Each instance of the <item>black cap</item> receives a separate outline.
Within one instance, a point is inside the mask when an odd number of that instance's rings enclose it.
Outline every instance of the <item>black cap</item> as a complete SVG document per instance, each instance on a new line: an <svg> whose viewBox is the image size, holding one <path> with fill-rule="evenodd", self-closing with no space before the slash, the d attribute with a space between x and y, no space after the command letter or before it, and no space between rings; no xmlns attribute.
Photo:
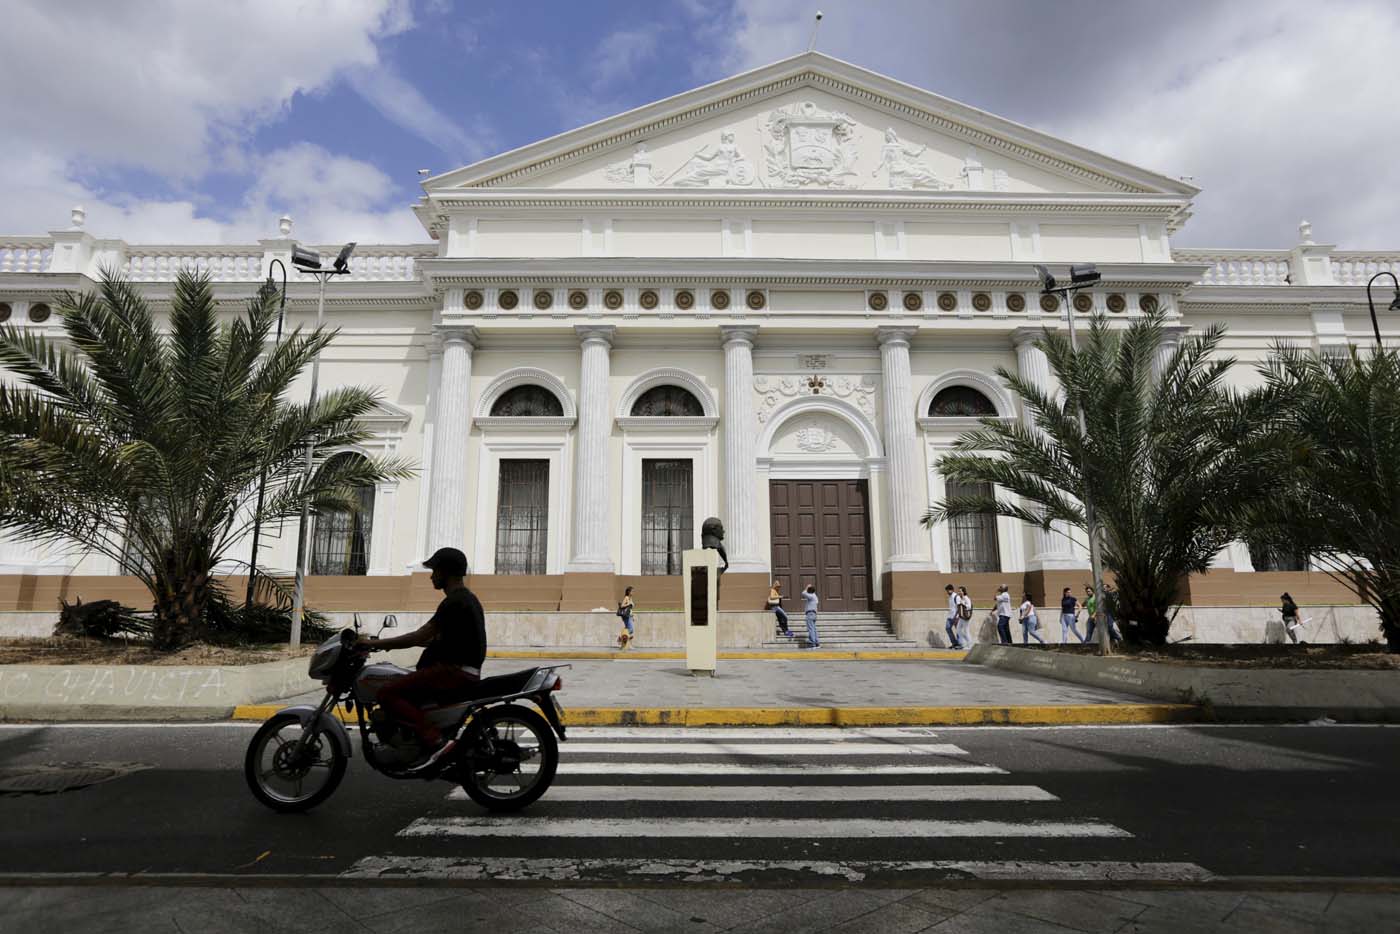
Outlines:
<svg viewBox="0 0 1400 934"><path fill-rule="evenodd" d="M468 563L465 554L456 548L445 547L439 549L431 556L422 563L423 567L442 572L449 577L463 577L467 575Z"/></svg>

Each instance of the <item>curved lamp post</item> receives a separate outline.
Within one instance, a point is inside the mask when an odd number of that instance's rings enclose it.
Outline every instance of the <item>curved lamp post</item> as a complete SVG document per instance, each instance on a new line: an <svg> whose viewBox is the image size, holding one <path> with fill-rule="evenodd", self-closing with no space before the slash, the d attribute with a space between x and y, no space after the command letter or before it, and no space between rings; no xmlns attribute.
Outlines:
<svg viewBox="0 0 1400 934"><path fill-rule="evenodd" d="M1389 276L1395 284L1395 294L1387 309L1391 311L1400 311L1400 281L1394 273L1389 271L1382 271L1373 275L1367 284L1367 298L1378 351L1382 346L1382 341L1379 329L1375 306L1371 293L1373 283L1378 279L1384 276Z"/></svg>
<svg viewBox="0 0 1400 934"><path fill-rule="evenodd" d="M260 479L254 517L254 524L245 601L245 607L251 606L254 598L255 583L257 574L257 557L259 549L262 511L264 505L267 468L263 468ZM275 344L279 346L282 334L287 294L287 276L286 267L280 259L274 258L269 265L265 288L274 288L272 272L273 266L280 267L282 280Z"/></svg>

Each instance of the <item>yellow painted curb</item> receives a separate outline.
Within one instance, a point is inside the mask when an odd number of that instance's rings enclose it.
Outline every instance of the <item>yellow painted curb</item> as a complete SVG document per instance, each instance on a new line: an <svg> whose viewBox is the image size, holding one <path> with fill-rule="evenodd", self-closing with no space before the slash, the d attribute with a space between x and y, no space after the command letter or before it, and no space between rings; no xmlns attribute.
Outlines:
<svg viewBox="0 0 1400 934"><path fill-rule="evenodd" d="M785 708L777 707L649 708L595 707L568 707L564 719L567 726L589 727L596 726L873 726L1142 724L1192 722L1199 718L1200 708L1183 704L1106 704L1098 705L1075 705ZM244 705L234 708L233 720L264 720L280 709L274 705ZM335 713L345 720L343 710Z"/></svg>
<svg viewBox="0 0 1400 934"><path fill-rule="evenodd" d="M937 650L849 650L813 650L744 650L720 651L716 657L720 660L799 660L822 661L862 660L920 660L957 661L966 657L967 651ZM581 660L677 660L686 658L684 651L654 650L563 649L554 651L529 649L488 651L488 658L517 659Z"/></svg>

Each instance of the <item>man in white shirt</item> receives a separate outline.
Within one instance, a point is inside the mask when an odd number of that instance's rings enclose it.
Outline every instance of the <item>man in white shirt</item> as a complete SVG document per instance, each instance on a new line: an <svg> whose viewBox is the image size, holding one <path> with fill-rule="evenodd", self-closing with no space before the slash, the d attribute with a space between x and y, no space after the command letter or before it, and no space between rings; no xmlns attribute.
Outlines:
<svg viewBox="0 0 1400 934"><path fill-rule="evenodd" d="M950 584L944 588L948 598L948 614L945 625L945 629L950 647L954 649L962 648L957 635L957 624L960 601L954 586Z"/></svg>
<svg viewBox="0 0 1400 934"><path fill-rule="evenodd" d="M803 602L805 619L807 630L807 648L816 648L820 646L816 628L816 621L819 602L818 596L815 592L814 585L809 584L803 591L801 595Z"/></svg>

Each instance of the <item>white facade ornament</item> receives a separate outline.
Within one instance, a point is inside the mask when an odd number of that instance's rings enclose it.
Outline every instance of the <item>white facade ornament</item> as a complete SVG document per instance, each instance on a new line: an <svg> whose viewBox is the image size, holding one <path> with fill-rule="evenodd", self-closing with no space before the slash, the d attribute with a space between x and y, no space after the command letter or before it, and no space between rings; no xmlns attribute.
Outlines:
<svg viewBox="0 0 1400 934"><path fill-rule="evenodd" d="M807 377L801 376L771 376L763 375L755 378L753 384L758 397L757 418L760 424L764 424L784 400L801 396L820 395L844 399L857 407L863 414L872 419L875 415L875 379L869 375Z"/></svg>
<svg viewBox="0 0 1400 934"><path fill-rule="evenodd" d="M85 220L85 210L80 204L72 208L70 214L70 221L72 229L80 229L84 226Z"/></svg>
<svg viewBox="0 0 1400 934"><path fill-rule="evenodd" d="M800 450L810 453L826 453L838 447L838 442L835 436L828 428L814 423L799 428L794 435L796 445Z"/></svg>
<svg viewBox="0 0 1400 934"><path fill-rule="evenodd" d="M637 145L631 157L608 166L605 171L606 178L612 181L629 183L636 187L651 187L654 183L652 173L652 165L651 156L647 149L646 143Z"/></svg>
<svg viewBox="0 0 1400 934"><path fill-rule="evenodd" d="M1300 242L1305 245L1309 245L1314 243L1312 232L1312 226L1310 222L1306 220L1302 220L1298 227Z"/></svg>
<svg viewBox="0 0 1400 934"><path fill-rule="evenodd" d="M738 150L733 132L723 131L719 145L705 145L667 179L668 183L677 187L695 188L704 187L742 187L752 185L755 179L754 165Z"/></svg>
<svg viewBox="0 0 1400 934"><path fill-rule="evenodd" d="M938 178L930 168L916 159L927 150L927 146L919 146L901 141L892 127L885 130L885 141L881 149L881 163L870 175L875 176L883 169L888 173L887 187L891 189L913 189L918 188L936 190L950 189L952 185Z"/></svg>
<svg viewBox="0 0 1400 934"><path fill-rule="evenodd" d="M1003 169L987 169L978 158L975 151L969 151L960 174L968 190L980 190L1003 191L1009 190L1009 182L1008 173Z"/></svg>
<svg viewBox="0 0 1400 934"><path fill-rule="evenodd" d="M762 125L765 142L765 167L768 183L775 187L799 187L813 185L825 187L853 187L854 166L857 156L854 121L844 113L823 111L811 102L802 102L772 111Z"/></svg>
<svg viewBox="0 0 1400 934"><path fill-rule="evenodd" d="M291 217L285 214L279 218L278 226L279 228L279 233L282 238L287 238L291 235L293 227L293 221Z"/></svg>

